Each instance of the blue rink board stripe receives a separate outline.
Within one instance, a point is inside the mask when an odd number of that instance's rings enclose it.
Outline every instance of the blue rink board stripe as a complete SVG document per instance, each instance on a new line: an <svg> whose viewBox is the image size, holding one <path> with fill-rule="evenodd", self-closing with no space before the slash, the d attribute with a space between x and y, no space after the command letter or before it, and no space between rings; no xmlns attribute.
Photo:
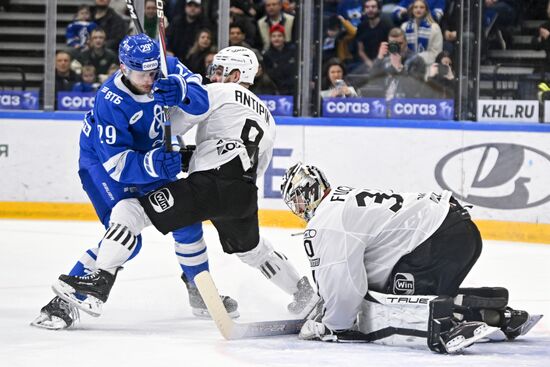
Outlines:
<svg viewBox="0 0 550 367"><path fill-rule="evenodd" d="M483 122L461 121L433 120L415 120L381 119L341 118L316 118L276 117L276 121L278 125L289 126L323 126L332 127L336 126L349 127L375 127L398 128L428 129L451 130L503 131L540 132L550 132L550 124L518 122ZM13 111L0 111L0 119L25 119L48 120L72 120L80 122L84 116L84 112L77 113L73 112Z"/></svg>

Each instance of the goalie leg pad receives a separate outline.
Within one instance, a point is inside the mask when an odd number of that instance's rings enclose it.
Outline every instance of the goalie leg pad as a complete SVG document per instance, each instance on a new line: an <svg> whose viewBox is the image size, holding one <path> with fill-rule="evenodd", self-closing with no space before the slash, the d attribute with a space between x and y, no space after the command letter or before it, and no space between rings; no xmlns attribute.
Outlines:
<svg viewBox="0 0 550 367"><path fill-rule="evenodd" d="M445 296L402 296L390 295L369 291L362 306L359 316L359 331L366 334L365 338L371 341L387 345L393 345L417 347L427 345L430 350L440 353L455 353L471 345L475 342L495 332L497 328L491 327L482 322L456 323L452 320L453 308L453 299Z"/></svg>

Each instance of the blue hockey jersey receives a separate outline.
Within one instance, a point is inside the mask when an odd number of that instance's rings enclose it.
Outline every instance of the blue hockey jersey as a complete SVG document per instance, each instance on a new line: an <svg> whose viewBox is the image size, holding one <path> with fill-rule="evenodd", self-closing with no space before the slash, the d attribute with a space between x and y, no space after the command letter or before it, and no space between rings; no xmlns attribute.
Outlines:
<svg viewBox="0 0 550 367"><path fill-rule="evenodd" d="M162 181L159 177L149 169L146 160L147 152L157 148L162 148L164 135L162 119L162 107L156 104L152 95L137 95L131 92L122 82L122 74L119 70L107 80L98 90L95 101L94 109L86 115L80 138L80 153L79 164L80 170L100 163L112 179L123 184L142 185L147 185ZM174 57L167 57L168 74L178 73L183 75L187 82L187 94L185 100L177 107L190 114L198 115L208 111L209 105L207 92L201 84L202 78L190 71Z"/></svg>

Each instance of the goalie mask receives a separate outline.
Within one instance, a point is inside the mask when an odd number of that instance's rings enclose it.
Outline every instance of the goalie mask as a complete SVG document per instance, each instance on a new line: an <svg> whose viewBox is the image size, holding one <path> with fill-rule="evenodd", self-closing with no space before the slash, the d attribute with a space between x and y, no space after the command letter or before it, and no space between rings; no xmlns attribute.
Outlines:
<svg viewBox="0 0 550 367"><path fill-rule="evenodd" d="M330 189L330 185L322 171L315 167L298 163L288 169L283 177L281 189L283 199L293 213L305 220L308 221L313 217L316 209L322 200L327 190Z"/></svg>
<svg viewBox="0 0 550 367"><path fill-rule="evenodd" d="M240 78L235 83L247 83L252 85L254 83L254 79L258 71L259 63L257 58L254 52L246 47L238 46L231 46L223 49L215 55L211 64L208 69L207 75L209 79L220 69L224 79L228 77L233 70L240 70Z"/></svg>

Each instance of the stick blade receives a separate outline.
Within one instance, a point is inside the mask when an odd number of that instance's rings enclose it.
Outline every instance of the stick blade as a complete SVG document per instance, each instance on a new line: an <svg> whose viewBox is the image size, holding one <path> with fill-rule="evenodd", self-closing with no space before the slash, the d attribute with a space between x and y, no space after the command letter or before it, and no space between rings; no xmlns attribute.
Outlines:
<svg viewBox="0 0 550 367"><path fill-rule="evenodd" d="M194 281L204 301L211 316L223 337L228 340L234 340L258 337L266 337L284 335L298 334L302 326L306 320L304 319L267 321L246 323L238 323L232 320L228 314L221 300L217 289L209 272L204 271L195 276Z"/></svg>
<svg viewBox="0 0 550 367"><path fill-rule="evenodd" d="M211 317L215 323L224 338L228 340L232 339L232 336L235 324L228 314L221 300L217 289L209 272L207 271L203 271L195 276L194 281L206 305Z"/></svg>

